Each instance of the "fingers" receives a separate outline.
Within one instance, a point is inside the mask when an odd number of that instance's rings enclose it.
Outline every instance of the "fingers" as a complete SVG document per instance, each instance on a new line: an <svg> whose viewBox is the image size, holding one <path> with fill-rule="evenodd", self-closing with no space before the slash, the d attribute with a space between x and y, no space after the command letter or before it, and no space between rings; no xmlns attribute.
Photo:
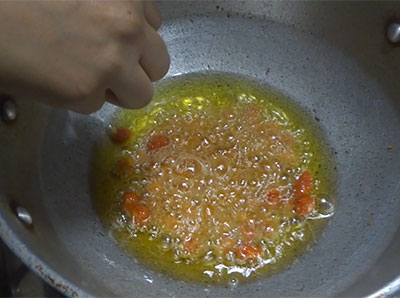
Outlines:
<svg viewBox="0 0 400 298"><path fill-rule="evenodd" d="M110 103L117 106L123 107L121 103L118 99L114 92L109 88L105 90L105 100Z"/></svg>
<svg viewBox="0 0 400 298"><path fill-rule="evenodd" d="M156 31L161 25L161 15L157 8L153 0L149 0L141 2L130 2L131 8L129 11L142 11L145 21L142 24L144 30L138 30L140 36L135 35L138 40L134 41L125 39L121 41L125 42L120 52L125 59L117 59L116 67L113 66L114 71L110 72L104 79L101 90L101 95L97 94L87 99L82 100L71 107L71 110L81 113L91 113L101 108L105 101L126 108L141 108L150 102L153 95L153 87L151 82L161 79L168 71L170 63L170 58L165 43ZM126 32L131 32L127 29L126 24L131 24L122 22L118 27L120 31Z"/></svg>
<svg viewBox="0 0 400 298"><path fill-rule="evenodd" d="M170 58L165 45L162 39L152 28L148 27L145 34L142 53L138 64L133 61L124 65L122 70L117 74L111 78L108 91L106 89L106 100L111 103L126 108L140 108L146 105L150 102L153 95L153 87L151 82L161 79L168 71L170 63ZM131 66L132 70L128 70Z"/></svg>
<svg viewBox="0 0 400 298"><path fill-rule="evenodd" d="M133 65L130 70L128 63L121 72L110 81L110 90L106 92L107 100L111 103L127 108L133 109L140 108L146 105L151 101L153 94L153 87L151 82L144 70L138 65Z"/></svg>
<svg viewBox="0 0 400 298"><path fill-rule="evenodd" d="M162 22L162 19L161 14L157 8L154 0L146 0L145 2L144 0L144 5L143 10L144 8L144 14L147 21L152 28L157 31L160 27Z"/></svg>
<svg viewBox="0 0 400 298"><path fill-rule="evenodd" d="M104 93L100 92L97 94L86 98L74 104L70 104L66 107L61 106L60 108L66 108L75 112L83 114L89 114L97 111L101 109L105 102L106 101L114 105L124 107L123 103L121 103L117 97L111 89L107 89Z"/></svg>
<svg viewBox="0 0 400 298"><path fill-rule="evenodd" d="M153 95L153 87L151 82L161 79L168 71L170 63L170 58L163 40L152 28L148 27L144 36L144 42L141 56L138 64L134 62L124 64L123 69L117 74L111 78L109 88L106 92L106 100L111 103L126 108L141 108L149 103Z"/></svg>
<svg viewBox="0 0 400 298"><path fill-rule="evenodd" d="M168 71L170 64L170 58L165 44L161 37L153 30L146 30L145 37L146 42L145 42L143 51L141 56L139 62L143 69L146 73L150 80L154 82L162 78Z"/></svg>
<svg viewBox="0 0 400 298"><path fill-rule="evenodd" d="M99 91L89 97L85 98L78 102L69 106L68 109L69 109L75 112L83 114L89 114L97 111L101 109L104 104L105 100L103 92Z"/></svg>

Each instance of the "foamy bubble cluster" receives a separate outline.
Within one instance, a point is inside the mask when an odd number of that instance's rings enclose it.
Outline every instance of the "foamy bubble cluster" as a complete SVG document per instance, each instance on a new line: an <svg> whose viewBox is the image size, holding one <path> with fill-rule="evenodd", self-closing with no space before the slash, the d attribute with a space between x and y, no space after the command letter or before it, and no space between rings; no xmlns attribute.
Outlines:
<svg viewBox="0 0 400 298"><path fill-rule="evenodd" d="M143 201L150 208L151 218L143 225L136 228L142 231L148 231L152 237L162 237L161 250L173 250L177 261L185 260L189 262L202 260L209 263L228 262L239 265L250 263L260 266L280 256L284 245L290 245L291 241L302 238L304 226L303 221L297 216L293 206L293 183L307 165L311 155L307 150L307 144L303 140L301 130L294 130L285 116L274 113L268 115L256 105L248 102L220 109L213 109L206 105L206 99L200 98L185 98L174 113L170 113L145 136L133 146L130 152L136 166L136 173L144 179L134 180L130 186L130 190L140 191ZM169 139L159 148L149 150L148 139L160 137Z"/></svg>

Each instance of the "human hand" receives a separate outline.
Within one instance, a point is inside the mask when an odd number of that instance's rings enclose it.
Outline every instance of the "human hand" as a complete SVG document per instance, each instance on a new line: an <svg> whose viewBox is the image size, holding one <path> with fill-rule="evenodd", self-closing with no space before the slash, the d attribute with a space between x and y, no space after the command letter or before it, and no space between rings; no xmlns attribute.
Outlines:
<svg viewBox="0 0 400 298"><path fill-rule="evenodd" d="M0 2L0 27L2 31L0 38L0 89L12 95L37 99L49 105L72 110L83 113L90 113L100 109L106 100L117 105L128 108L138 108L147 104L151 99L153 94L152 81L157 81L165 75L169 67L169 57L165 44L156 31L161 24L161 17L153 1L140 1L30 1L26 2L14 1Z"/></svg>

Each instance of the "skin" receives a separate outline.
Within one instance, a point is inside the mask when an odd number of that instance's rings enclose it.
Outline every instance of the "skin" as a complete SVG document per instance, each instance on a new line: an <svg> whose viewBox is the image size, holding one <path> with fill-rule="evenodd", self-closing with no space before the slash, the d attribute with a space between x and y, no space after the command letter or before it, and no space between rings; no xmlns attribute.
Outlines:
<svg viewBox="0 0 400 298"><path fill-rule="evenodd" d="M0 38L0 91L18 97L37 99L49 105L82 113L91 113L101 108L105 101L127 108L139 108L149 103L153 95L152 82L160 79L168 72L170 60L165 44L157 32L161 24L161 16L153 1L70 1L0 1L0 27L2 31Z"/></svg>

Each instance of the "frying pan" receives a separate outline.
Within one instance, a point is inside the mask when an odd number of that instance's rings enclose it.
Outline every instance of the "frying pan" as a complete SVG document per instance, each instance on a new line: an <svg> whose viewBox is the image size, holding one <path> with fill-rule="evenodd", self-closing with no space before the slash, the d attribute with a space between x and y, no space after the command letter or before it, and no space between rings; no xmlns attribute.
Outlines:
<svg viewBox="0 0 400 298"><path fill-rule="evenodd" d="M339 179L338 190L338 205L335 216L315 246L287 270L273 276L242 284L234 288L192 284L170 278L141 265L140 261L126 255L106 232L92 208L89 186L90 157L97 141L103 137L116 107L107 104L97 113L85 116L66 111L52 110L24 98L15 98L15 105L3 97L2 111L9 116L17 115L16 121L0 122L0 232L3 239L24 262L51 284L69 296L255 296L367 296L394 295L400 288L400 88L400 49L386 41L385 27L400 14L400 2L279 2L249 1L177 2L167 1L159 3L165 22L160 31L168 46L172 59L172 65L168 75L210 70L242 74L269 85L290 97L317 119L334 154Z"/></svg>

